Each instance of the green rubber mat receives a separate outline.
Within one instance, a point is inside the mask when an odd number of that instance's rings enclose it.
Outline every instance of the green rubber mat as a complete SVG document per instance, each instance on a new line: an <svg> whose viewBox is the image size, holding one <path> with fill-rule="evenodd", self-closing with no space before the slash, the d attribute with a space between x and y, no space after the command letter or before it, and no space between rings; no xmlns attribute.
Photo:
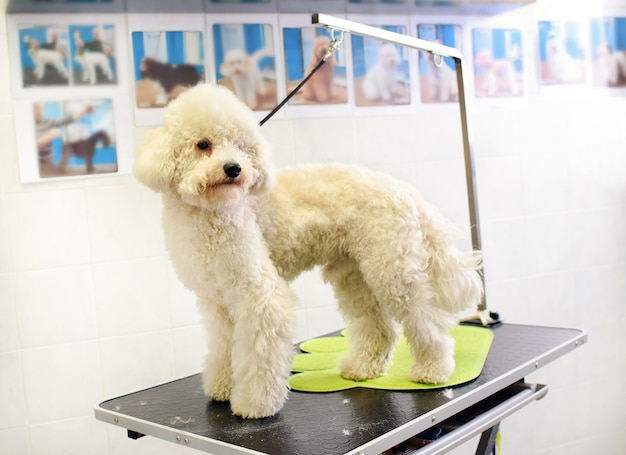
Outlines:
<svg viewBox="0 0 626 455"><path fill-rule="evenodd" d="M289 383L293 390L308 392L331 392L360 387L389 390L412 390L445 388L469 382L479 376L482 370L493 339L493 332L487 328L468 326L458 326L452 329L451 334L455 340L455 353L456 369L447 382L436 384L427 384L414 382L409 379L409 373L413 362L406 339L402 337L396 348L392 362L385 376L359 381L344 379L339 372L339 361L347 353L349 341L347 336L327 337L316 338L303 342L299 348L306 353L296 355L292 364L292 370L295 374L290 377Z"/></svg>

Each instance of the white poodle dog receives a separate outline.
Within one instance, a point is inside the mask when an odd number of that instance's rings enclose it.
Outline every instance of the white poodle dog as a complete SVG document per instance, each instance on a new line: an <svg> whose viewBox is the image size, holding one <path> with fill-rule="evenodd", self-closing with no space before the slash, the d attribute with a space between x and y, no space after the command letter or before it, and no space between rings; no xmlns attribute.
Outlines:
<svg viewBox="0 0 626 455"><path fill-rule="evenodd" d="M545 44L546 60L546 64L549 71L549 78L551 82L558 83L571 83L584 82L584 66L583 62L577 60L571 56L566 47L565 42L557 33L550 33Z"/></svg>
<svg viewBox="0 0 626 455"><path fill-rule="evenodd" d="M380 45L377 55L377 63L368 70L363 80L363 93L367 100L378 100L391 101L396 93L400 77L397 68L401 61L401 57L395 45L387 43Z"/></svg>
<svg viewBox="0 0 626 455"><path fill-rule="evenodd" d="M455 369L453 340L448 332L457 322L457 313L477 306L482 297L479 254L459 252L452 244L450 225L424 201L413 187L372 171L348 165L316 165L288 168L275 175L269 161L269 148L253 112L227 88L202 83L184 92L165 109L164 124L152 132L137 153L134 170L137 179L163 196L163 222L167 249L182 283L195 292L209 337L209 352L202 375L205 394L218 401L230 401L232 412L245 418L262 418L279 412L288 396L288 379L294 349L292 343L295 296L287 284L302 272L322 264L324 279L332 285L350 335L351 348L339 369L345 378L360 380L385 375L398 335L398 322L411 347L415 363L410 373L411 380L429 383L444 382Z"/></svg>
<svg viewBox="0 0 626 455"><path fill-rule="evenodd" d="M69 74L65 66L65 62L66 58L64 54L64 50L61 46L56 44L56 37L53 42L42 45L36 39L26 35L23 40L28 46L28 53L32 59L35 65L34 74L38 81L42 81L46 73L46 65L53 66L64 79L69 79Z"/></svg>
<svg viewBox="0 0 626 455"><path fill-rule="evenodd" d="M236 95L251 108L256 108L258 104L258 96L263 95L267 93L264 80L258 65L259 58L266 54L262 52L258 52L252 55L248 55L241 49L231 49L226 54L223 62L220 67L220 71L226 76L231 78Z"/></svg>

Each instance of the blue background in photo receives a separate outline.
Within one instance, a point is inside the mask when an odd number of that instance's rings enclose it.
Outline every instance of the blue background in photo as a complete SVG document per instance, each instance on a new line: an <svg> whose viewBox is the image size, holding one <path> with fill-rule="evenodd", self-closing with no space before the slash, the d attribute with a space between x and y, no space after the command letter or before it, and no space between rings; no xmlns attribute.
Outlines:
<svg viewBox="0 0 626 455"><path fill-rule="evenodd" d="M305 72L308 68L312 51L313 42L310 40L305 40L302 32L302 28L283 28L283 38L285 54L287 77L289 81L299 80L304 78ZM330 37L330 33L326 29L320 28L314 28L314 37L323 36ZM337 70L336 66L333 70Z"/></svg>
<svg viewBox="0 0 626 455"><path fill-rule="evenodd" d="M352 53L354 78L364 77L368 70L376 64L378 49L385 42L371 38L364 38L353 34L352 39ZM396 69L400 72L406 75L407 83L409 79L409 65L406 53L407 49L399 45L394 45L398 50L401 57L401 62ZM379 26L384 30L402 34L406 34L405 26Z"/></svg>
<svg viewBox="0 0 626 455"><path fill-rule="evenodd" d="M117 156L115 142L115 137L111 129L113 124L112 111L112 100L98 100L93 102L95 110L92 114L85 115L73 123L86 125L90 135L103 130L108 133L112 141L108 148L99 146L93 160L94 165L99 164L112 164L117 163ZM71 114L71 112L65 112L62 102L57 101L55 102L46 102L42 103L44 118L53 119L61 119ZM65 132L62 136L54 139L51 145L53 163L58 164L62 157ZM68 162L68 166L79 166L84 165L85 161L84 159L72 156Z"/></svg>
<svg viewBox="0 0 626 455"><path fill-rule="evenodd" d="M28 44L24 41L24 37L28 36L36 40L40 43L46 43L48 40L48 27L38 26L37 27L25 28L20 29L18 34L19 40L21 63L23 68L32 69L36 68L34 62L28 53ZM57 39L59 42L66 43L68 42L68 36L66 31L61 33L60 33ZM63 63L67 63L66 58Z"/></svg>
<svg viewBox="0 0 626 455"><path fill-rule="evenodd" d="M114 27L111 25L103 25L99 26L95 25L72 25L69 27L70 45L70 54L72 57L76 56L77 47L74 38L74 31L79 31L82 42L88 42L93 40L93 32L94 28L99 27L106 36L101 38L104 42L110 45L114 55L115 53L114 43L105 38L112 33ZM117 73L116 61L115 58L109 58L111 69L115 76ZM72 59L72 65L82 69L82 65L73 58Z"/></svg>
<svg viewBox="0 0 626 455"><path fill-rule="evenodd" d="M475 57L481 50L491 50L494 59L498 60L508 58L509 46L517 45L522 50L522 36L520 30L510 29L474 29L472 34L473 40L473 56ZM523 62L522 57L514 60L515 71L520 72L523 70ZM474 66L476 74L480 74L483 70L475 65Z"/></svg>
<svg viewBox="0 0 626 455"><path fill-rule="evenodd" d="M456 43L457 31L460 27L459 25L447 24L431 24L427 25L418 25L418 38L433 42L440 40L443 45L459 49L460 43ZM428 65L424 52L419 52L419 69L420 73L428 73ZM445 64L452 69L455 70L455 64L453 59L448 57L444 57Z"/></svg>
<svg viewBox="0 0 626 455"><path fill-rule="evenodd" d="M160 55L166 55L164 60L157 58L155 59L163 63L176 64L193 64L198 72L198 74L204 74L205 71L204 64L197 64L196 62L204 62L204 51L203 34L199 31L172 31L148 32L134 31L131 38L133 50L133 60L135 79L141 81L141 63L145 56L156 57L154 54L157 50ZM185 61L185 41L187 33L200 33L198 55L194 55L194 62L192 63ZM147 48L146 42L153 33L165 34L165 49L161 49Z"/></svg>
<svg viewBox="0 0 626 455"><path fill-rule="evenodd" d="M581 24L574 22L539 21L538 25L539 33L539 45L540 61L546 61L546 42L555 34L564 43L566 51L571 57L579 60L584 59L585 54L581 38Z"/></svg>
<svg viewBox="0 0 626 455"><path fill-rule="evenodd" d="M590 33L592 49L592 53L600 44L607 43L615 51L626 51L626 17L620 17L618 18L598 18L590 20Z"/></svg>
<svg viewBox="0 0 626 455"><path fill-rule="evenodd" d="M217 70L218 80L224 77L219 70L221 64L224 60L225 54L232 49L240 49L244 50L246 54L251 55L260 50L265 48L269 45L265 36L272 33L272 26L264 24L213 24L213 35L215 54L215 62ZM258 61L259 70L275 70L275 64L274 57L265 56Z"/></svg>

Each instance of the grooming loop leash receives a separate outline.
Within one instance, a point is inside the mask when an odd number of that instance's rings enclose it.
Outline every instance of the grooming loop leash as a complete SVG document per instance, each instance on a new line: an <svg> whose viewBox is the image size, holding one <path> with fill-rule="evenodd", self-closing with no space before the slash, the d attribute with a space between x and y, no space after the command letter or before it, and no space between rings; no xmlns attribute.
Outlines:
<svg viewBox="0 0 626 455"><path fill-rule="evenodd" d="M322 66L333 53L339 49L339 45L343 42L344 34L344 30L339 30L340 35L338 39L335 38L334 33L335 29L330 28L331 40L324 56L305 78L273 109L269 114L260 121L261 126L268 120L290 100Z"/></svg>

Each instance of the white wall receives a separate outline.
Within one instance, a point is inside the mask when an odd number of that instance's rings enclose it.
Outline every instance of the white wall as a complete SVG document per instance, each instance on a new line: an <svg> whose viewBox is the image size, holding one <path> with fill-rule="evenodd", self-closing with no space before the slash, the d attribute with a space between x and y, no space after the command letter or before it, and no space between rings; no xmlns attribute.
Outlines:
<svg viewBox="0 0 626 455"><path fill-rule="evenodd" d="M9 76L5 0L0 0L0 321L0 452L8 454L167 454L192 452L152 438L130 441L123 430L95 421L92 408L101 400L198 372L204 348L193 297L178 284L163 247L159 198L126 175L67 182L20 184ZM530 83L527 102L496 106L477 102L472 112L489 306L509 322L585 328L589 331L590 343L527 378L552 385L548 397L505 420L502 429L504 454L557 454L622 453L625 447L626 359L621 349L626 313L626 98L588 90L567 99L546 96ZM382 169L419 186L448 216L463 226L466 222L459 137L442 131L447 127L459 131L457 108L427 109L414 114L269 121L264 127L280 166L330 157ZM298 339L315 336L343 326L327 289L315 274L307 274L294 284L302 300L298 313ZM518 13L532 21L532 7ZM458 453L472 453L473 448L466 444ZM526 69L532 79L534 67Z"/></svg>

